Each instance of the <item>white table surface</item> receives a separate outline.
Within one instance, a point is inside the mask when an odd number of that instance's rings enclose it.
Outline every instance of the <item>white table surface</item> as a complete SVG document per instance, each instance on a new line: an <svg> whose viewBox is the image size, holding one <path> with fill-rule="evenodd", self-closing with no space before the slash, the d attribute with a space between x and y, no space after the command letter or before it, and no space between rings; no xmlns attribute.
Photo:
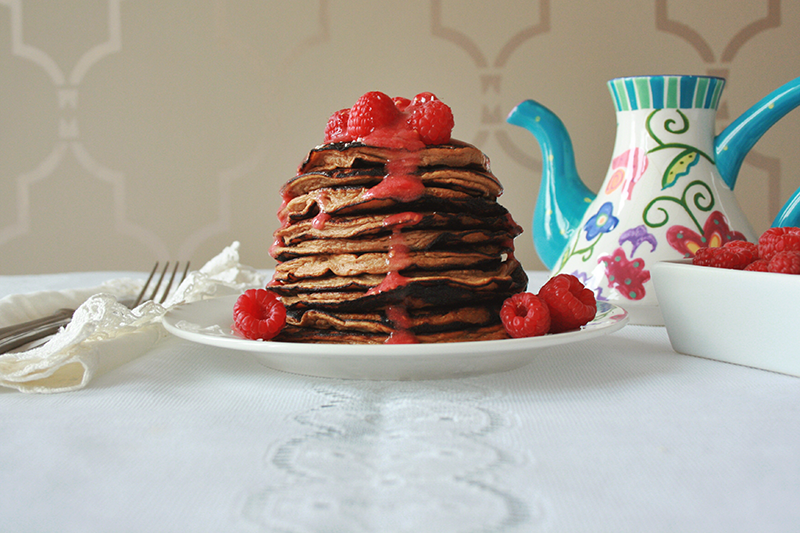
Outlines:
<svg viewBox="0 0 800 533"><path fill-rule="evenodd" d="M265 368L250 355L169 338L135 361L93 380L85 390L40 396L0 388L0 531L7 532L429 532L794 532L800 530L800 380L794 377L677 354L671 348L664 327L629 326L598 340L552 348L518 371L461 379L412 382L366 382L303 377ZM37 290L95 286L118 272L32 276L0 276L0 295ZM544 273L532 273L532 287L544 282Z"/></svg>

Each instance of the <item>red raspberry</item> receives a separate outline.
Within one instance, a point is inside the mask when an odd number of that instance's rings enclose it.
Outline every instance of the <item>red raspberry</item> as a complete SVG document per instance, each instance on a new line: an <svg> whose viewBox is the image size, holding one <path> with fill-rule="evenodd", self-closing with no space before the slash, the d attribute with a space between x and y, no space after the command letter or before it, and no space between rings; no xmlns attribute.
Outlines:
<svg viewBox="0 0 800 533"><path fill-rule="evenodd" d="M411 105L415 107L429 102L434 100L438 100L437 96L430 92L423 92L416 95L411 103Z"/></svg>
<svg viewBox="0 0 800 533"><path fill-rule="evenodd" d="M543 299L549 308L551 319L550 333L556 333L576 329L584 325L594 318L596 313L596 301L594 293L583 285L578 278L569 274L559 274L548 280L538 293L539 298Z"/></svg>
<svg viewBox="0 0 800 533"><path fill-rule="evenodd" d="M551 322L549 310L545 302L532 293L518 293L505 300L500 311L500 317L507 333L512 337L517 338L538 336L546 334L549 330Z"/></svg>
<svg viewBox="0 0 800 533"><path fill-rule="evenodd" d="M381 92L373 91L363 95L351 108L347 125L347 129L353 138L362 138L368 135L378 128L389 126L395 122L401 114L390 97Z"/></svg>
<svg viewBox="0 0 800 533"><path fill-rule="evenodd" d="M767 272L769 271L768 267L769 261L762 259L757 259L749 264L743 269L746 271L752 271Z"/></svg>
<svg viewBox="0 0 800 533"><path fill-rule="evenodd" d="M759 258L758 244L742 240L732 240L734 241L729 241L723 244L723 248L732 250L740 254L744 255L744 259L748 264Z"/></svg>
<svg viewBox="0 0 800 533"><path fill-rule="evenodd" d="M237 300L233 307L234 331L249 339L270 340L278 334L286 323L286 310L283 304L273 292L263 289L251 289L244 292Z"/></svg>
<svg viewBox="0 0 800 533"><path fill-rule="evenodd" d="M768 268L769 272L789 274L800 274L800 251L782 251L775 253L769 261Z"/></svg>
<svg viewBox="0 0 800 533"><path fill-rule="evenodd" d="M402 112L406 111L411 102L408 98L402 97L394 97L392 100L399 111Z"/></svg>
<svg viewBox="0 0 800 533"><path fill-rule="evenodd" d="M769 260L777 253L783 251L800 251L800 228L794 227L779 227L766 230L759 239L758 244L760 257Z"/></svg>
<svg viewBox="0 0 800 533"><path fill-rule="evenodd" d="M692 261L693 265L742 270L751 262L749 254L740 252L733 248L719 247L711 247L700 248L696 251Z"/></svg>
<svg viewBox="0 0 800 533"><path fill-rule="evenodd" d="M324 142L327 143L349 141L353 139L348 133L347 127L350 109L343 109L334 113L329 119L325 129Z"/></svg>
<svg viewBox="0 0 800 533"><path fill-rule="evenodd" d="M431 145L444 144L450 141L452 130L454 126L454 120L451 108L435 97L416 106L413 102L409 109L413 108L409 117L408 122L412 129L417 131L422 141L427 145ZM414 100L415 103L419 95Z"/></svg>

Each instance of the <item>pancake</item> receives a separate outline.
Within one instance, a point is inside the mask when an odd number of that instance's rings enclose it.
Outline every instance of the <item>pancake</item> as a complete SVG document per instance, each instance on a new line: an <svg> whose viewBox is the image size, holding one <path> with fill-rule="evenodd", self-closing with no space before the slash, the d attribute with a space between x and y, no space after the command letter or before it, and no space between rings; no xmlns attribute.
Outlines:
<svg viewBox="0 0 800 533"><path fill-rule="evenodd" d="M395 331L396 309L391 307L366 313L348 313L322 310L318 309L288 311L287 316L287 323L291 326L319 329L332 329L342 331L354 331L367 333L390 334ZM497 313L484 306L475 306L471 307L459 307L451 309L415 310L406 313L403 318L406 329L417 335L426 334L468 327L481 327L497 324Z"/></svg>
<svg viewBox="0 0 800 533"><path fill-rule="evenodd" d="M333 218L296 220L290 225L280 228L274 232L276 247L289 246L312 239L355 239L367 237L372 238L377 235L391 233L393 227L400 225L405 231L430 229L445 230L477 230L493 232L503 232L514 237L523 231L506 212L503 216L481 217L468 213L424 212L407 212L405 213L389 213L369 214L361 216L341 216Z"/></svg>
<svg viewBox="0 0 800 533"><path fill-rule="evenodd" d="M499 253L512 249L507 233L482 230L450 231L423 231L403 232L401 236L404 244L409 251L423 251L461 249L466 246L476 247L476 251L485 254ZM360 254L372 252L391 252L399 236L390 234L376 236L370 239L317 239L299 242L291 246L274 246L271 250L273 257L281 261L286 261L300 256L330 254Z"/></svg>
<svg viewBox="0 0 800 533"><path fill-rule="evenodd" d="M279 220L292 222L302 219L312 218L321 212L331 216L366 214L378 212L396 212L405 209L407 202L392 197L376 197L370 194L371 189L366 187L350 187L348 188L322 188L289 200L280 209L278 215ZM454 213L470 213L484 217L502 217L508 212L495 201L473 196L465 192L435 187L426 187L421 195L414 199L415 209L422 211L440 211Z"/></svg>
<svg viewBox="0 0 800 533"><path fill-rule="evenodd" d="M392 334L379 333L375 334L351 331L343 331L328 329L317 329L298 327L287 325L274 340L285 342L344 344L385 344L391 341ZM505 339L509 337L501 323L497 325L474 328L470 328L426 334L415 335L415 341L421 343L438 343L465 342Z"/></svg>
<svg viewBox="0 0 800 533"><path fill-rule="evenodd" d="M294 198L320 189L335 188L371 187L379 184L388 172L382 167L370 169L357 169L318 171L299 175L285 184L281 191L284 198ZM492 174L471 169L443 167L424 170L420 169L413 173L427 186L458 190L474 196L479 196L497 198L502 194L503 190Z"/></svg>
<svg viewBox="0 0 800 533"><path fill-rule="evenodd" d="M401 149L368 145L362 142L349 142L345 143L332 143L319 146L311 150L298 169L298 175L314 171L347 168L368 168L386 164L391 161L406 156L409 152ZM426 147L413 153L417 167L446 166L457 168L468 167L490 172L489 158L473 145L453 139L449 144Z"/></svg>
<svg viewBox="0 0 800 533"><path fill-rule="evenodd" d="M400 303L411 309L439 306L471 305L475 302L503 301L510 296L525 289L527 285L527 276L519 263L515 259L502 263L496 270L453 270L438 272L413 272L403 275L366 274L357 276L339 276L331 275L319 278L311 278L293 282L275 282L267 287L280 296L287 309L311 308L365 311Z"/></svg>
<svg viewBox="0 0 800 533"><path fill-rule="evenodd" d="M462 269L470 267L477 268L488 267L501 262L500 249L495 253L440 251L432 251L408 252L399 257L394 256L390 253L334 254L323 254L311 256L303 256L280 263L276 268L274 279L280 281L291 281L308 278L316 278L331 274L340 277L349 277L367 274L387 274L391 271L400 271L405 273L421 270L428 271Z"/></svg>

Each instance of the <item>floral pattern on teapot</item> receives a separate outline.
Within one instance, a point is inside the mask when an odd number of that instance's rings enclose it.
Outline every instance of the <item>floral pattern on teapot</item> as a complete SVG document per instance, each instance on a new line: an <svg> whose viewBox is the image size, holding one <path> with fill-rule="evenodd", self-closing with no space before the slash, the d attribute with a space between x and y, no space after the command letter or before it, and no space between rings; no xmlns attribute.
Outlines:
<svg viewBox="0 0 800 533"><path fill-rule="evenodd" d="M666 227L665 242L684 257L693 257L697 249L708 246L715 247L732 240L747 240L742 232L731 230L724 214L714 209L717 202L711 186L703 179L692 179L693 171L703 159L714 165L713 157L692 143L691 120L679 109L671 110L657 109L648 114L644 126L650 147L646 150L638 146L627 149L612 159L604 190L605 195L613 198L617 192L616 202L620 204L633 199L634 188L648 169L650 158L654 152L661 156L660 194L648 202L639 217L633 219L642 223L625 229L618 237L618 246L610 253L594 255L602 236L616 229L621 219L613 213L622 208L611 200L604 201L596 212L588 217L577 237L561 258L556 272L563 271L566 266L577 259L587 266L570 271L593 289L599 301L609 299L602 288L614 289L621 298L635 301L643 299L647 295L646 286L651 276L644 257L656 251L660 240L651 230ZM678 224L670 225L670 211L679 210L691 223L693 227ZM589 272L596 272L595 265L600 263L605 280L602 285L594 282ZM639 246L645 242L651 245L644 255L636 256ZM681 191L678 183L686 183ZM707 218L701 223L702 216L707 213ZM663 116L663 123L658 123L658 118ZM629 255L625 248L626 243L630 248ZM673 111L665 116L663 111Z"/></svg>

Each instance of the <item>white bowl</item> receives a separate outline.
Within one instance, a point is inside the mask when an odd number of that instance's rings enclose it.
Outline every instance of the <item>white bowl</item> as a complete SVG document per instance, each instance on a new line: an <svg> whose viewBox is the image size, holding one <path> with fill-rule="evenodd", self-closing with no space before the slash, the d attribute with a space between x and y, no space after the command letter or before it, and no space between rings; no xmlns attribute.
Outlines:
<svg viewBox="0 0 800 533"><path fill-rule="evenodd" d="M656 262L652 270L654 285L668 335L673 349L678 352L792 375L800 377L800 275L742 271L692 265L690 260Z"/></svg>

